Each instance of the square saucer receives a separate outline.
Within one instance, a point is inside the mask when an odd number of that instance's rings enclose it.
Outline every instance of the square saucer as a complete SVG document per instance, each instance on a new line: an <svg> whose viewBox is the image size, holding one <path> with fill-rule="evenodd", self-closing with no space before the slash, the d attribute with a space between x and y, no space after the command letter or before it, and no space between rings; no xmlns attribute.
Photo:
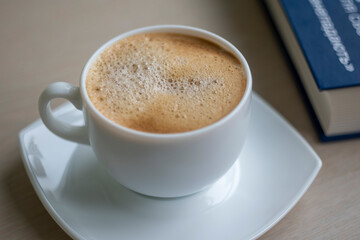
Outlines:
<svg viewBox="0 0 360 240"><path fill-rule="evenodd" d="M171 199L161 199L144 196L133 192L120 185L113 179L96 159L90 147L67 141L54 135L38 120L21 131L19 135L23 162L34 188L47 211L64 231L74 239L90 239L97 240L126 239L130 240L147 239L188 239L203 240L222 239L233 240L258 238L284 217L300 199L314 180L322 165L321 161L314 151L292 126L257 95L253 94L251 123L244 148L239 158L231 169L217 182L203 191L187 197ZM68 103L55 110L55 114L64 120L75 124L82 123L82 113Z"/></svg>

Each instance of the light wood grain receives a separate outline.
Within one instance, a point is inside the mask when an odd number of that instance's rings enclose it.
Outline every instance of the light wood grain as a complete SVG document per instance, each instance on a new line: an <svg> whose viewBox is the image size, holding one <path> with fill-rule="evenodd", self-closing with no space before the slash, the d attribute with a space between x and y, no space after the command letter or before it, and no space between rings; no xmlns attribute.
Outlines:
<svg viewBox="0 0 360 240"><path fill-rule="evenodd" d="M324 144L319 142L310 118L302 90L298 83L298 79L266 12L261 1L219 1L193 0L115 1L106 0L100 1L16 1L0 1L0 188L0 239L70 239L51 218L39 201L29 181L21 161L17 136L19 130L38 118L37 99L41 91L50 83L57 81L66 81L77 85L82 67L91 54L105 41L125 31L142 26L167 23L191 25L212 31L228 39L242 51L251 66L254 80L254 89L287 119L310 143L323 161L323 166L318 177L305 195L290 213L260 239L360 239L360 140L355 140Z"/></svg>

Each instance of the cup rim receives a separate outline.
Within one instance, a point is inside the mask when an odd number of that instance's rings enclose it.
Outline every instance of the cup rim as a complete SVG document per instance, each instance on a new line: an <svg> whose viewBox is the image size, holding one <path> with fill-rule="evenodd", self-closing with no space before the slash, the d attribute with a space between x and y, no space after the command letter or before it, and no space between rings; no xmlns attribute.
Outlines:
<svg viewBox="0 0 360 240"><path fill-rule="evenodd" d="M135 29L116 36L105 43L94 52L86 63L82 71L80 81L80 91L83 101L84 107L87 106L86 110L91 111L93 116L110 127L111 127L117 131L139 137L163 139L189 137L202 134L215 129L231 119L246 103L247 99L251 97L252 83L252 77L250 68L245 58L242 54L233 44L221 37L209 31L194 27L183 25L154 25ZM161 32L178 33L186 35L199 37L219 45L232 53L235 57L239 59L244 66L246 73L247 80L244 94L237 106L229 113L218 121L204 127L189 131L176 133L156 133L140 131L123 126L114 122L107 118L98 110L96 108L91 101L86 90L86 77L88 69L97 56L107 48L121 39L134 35L147 32Z"/></svg>

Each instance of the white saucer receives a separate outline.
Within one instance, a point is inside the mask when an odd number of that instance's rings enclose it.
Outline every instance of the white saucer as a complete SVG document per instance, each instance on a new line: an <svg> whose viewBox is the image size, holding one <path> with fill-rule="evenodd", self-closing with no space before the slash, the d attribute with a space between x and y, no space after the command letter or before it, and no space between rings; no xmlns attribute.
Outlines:
<svg viewBox="0 0 360 240"><path fill-rule="evenodd" d="M95 158L90 147L76 144L62 139L49 132L39 119L19 133L24 164L30 179L41 201L54 220L74 239L125 239L129 240L148 239L201 239L205 240L218 239L251 239L259 237L282 219L299 200L313 181L321 167L321 160L300 135L280 116L258 96L253 94L252 117L248 139L240 158L226 175L215 184L202 192L188 197L167 200L143 196L126 189L113 180ZM55 110L58 115L70 122L80 122L83 115L68 103Z"/></svg>

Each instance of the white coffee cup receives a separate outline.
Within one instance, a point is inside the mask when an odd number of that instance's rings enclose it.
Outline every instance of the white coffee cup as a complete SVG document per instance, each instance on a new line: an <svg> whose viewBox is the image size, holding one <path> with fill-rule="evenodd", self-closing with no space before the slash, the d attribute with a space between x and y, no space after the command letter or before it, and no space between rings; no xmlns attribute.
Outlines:
<svg viewBox="0 0 360 240"><path fill-rule="evenodd" d="M41 118L48 129L62 138L76 142L90 145L99 161L103 163L110 174L122 185L136 192L157 197L176 197L183 196L198 192L213 183L224 175L231 167L238 158L245 140L250 116L250 110L252 79L250 69L243 55L230 43L224 39L210 32L193 27L173 25L161 25L137 29L120 35L112 39L99 48L91 57L86 64L81 74L80 87L76 87L64 82L57 82L50 85L44 90L39 99L39 109ZM122 38L145 32L157 32L178 33L202 38L215 43L231 53L242 62L246 70L247 82L245 93L242 99L233 111L222 119L206 127L184 133L164 134L148 133L126 128L111 121L104 116L94 107L87 94L85 84L87 72L94 59L105 49ZM52 113L50 106L50 101L55 98L64 98L68 100L78 109L83 111L85 126L74 126L56 119Z"/></svg>

